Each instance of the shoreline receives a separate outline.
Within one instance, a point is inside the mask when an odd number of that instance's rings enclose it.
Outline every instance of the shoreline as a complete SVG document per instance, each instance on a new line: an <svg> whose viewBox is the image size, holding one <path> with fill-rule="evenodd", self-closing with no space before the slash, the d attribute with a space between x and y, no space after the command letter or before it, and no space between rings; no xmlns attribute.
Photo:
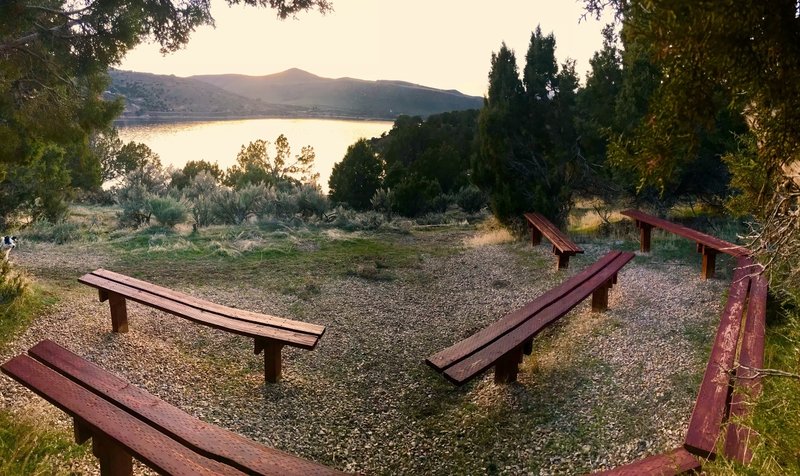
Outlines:
<svg viewBox="0 0 800 476"><path fill-rule="evenodd" d="M229 121L263 119L305 119L336 120L340 121L344 120L368 122L394 122L398 116L390 118L385 117L355 116L331 114L318 114L301 115L279 114L227 115L218 115L208 114L198 115L177 114L173 115L155 115L127 117L119 117L113 121L113 125L117 126L122 125L130 125L172 123L204 122L213 121Z"/></svg>

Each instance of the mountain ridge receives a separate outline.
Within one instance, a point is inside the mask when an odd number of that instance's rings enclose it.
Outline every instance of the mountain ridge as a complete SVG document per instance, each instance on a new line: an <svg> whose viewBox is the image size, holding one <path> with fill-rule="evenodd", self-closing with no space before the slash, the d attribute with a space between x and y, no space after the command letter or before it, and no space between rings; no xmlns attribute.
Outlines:
<svg viewBox="0 0 800 476"><path fill-rule="evenodd" d="M425 116L449 111L481 108L483 99L463 94L456 90L444 90L397 80L365 80L353 78L325 78L298 68L291 69L269 75L256 76L233 73L182 77L115 70L109 71L112 81L107 95L125 98L126 107L121 120L179 120L250 117L327 117L363 119L393 119L402 114Z"/></svg>

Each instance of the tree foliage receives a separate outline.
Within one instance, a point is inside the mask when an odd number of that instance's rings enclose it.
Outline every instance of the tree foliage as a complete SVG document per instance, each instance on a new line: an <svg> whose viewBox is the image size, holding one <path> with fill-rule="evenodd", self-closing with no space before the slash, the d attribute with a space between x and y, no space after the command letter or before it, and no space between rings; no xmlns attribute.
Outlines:
<svg viewBox="0 0 800 476"><path fill-rule="evenodd" d="M739 212L752 214L759 218L763 227L756 237L755 248L768 251L776 270L784 270L788 279L800 277L800 169L800 5L797 1L761 0L698 2L687 0L611 0L587 0L588 11L598 13L608 4L612 5L631 38L639 44L648 45L663 78L656 99L651 106L650 119L640 135L659 139L651 148L659 146L673 127L684 125L706 128L717 120L718 109L714 107L721 89L733 109L744 111L752 139L739 158L729 157L733 179L743 197L735 201ZM636 170L645 182L654 183L673 177L682 170L683 164L672 155L653 153Z"/></svg>
<svg viewBox="0 0 800 476"><path fill-rule="evenodd" d="M38 144L62 148L64 155L64 170L70 178L70 185L85 188L98 188L103 176L100 165L88 145L91 133L106 128L122 108L121 101L105 101L101 95L108 85L107 69L120 63L126 52L143 41L155 41L165 53L176 50L187 43L192 32L200 25L213 24L208 0L165 1L135 0L44 0L33 2L22 0L4 0L0 5L0 194L0 199L12 212L31 198L5 193L17 185L4 183L12 179L8 171L36 167ZM331 6L327 0L227 0L228 5L239 4L272 8L283 18L314 7L325 13ZM5 221L9 215L7 210L0 220Z"/></svg>
<svg viewBox="0 0 800 476"><path fill-rule="evenodd" d="M489 77L489 93L479 117L479 153L475 158L472 169L474 182L488 194L491 208L496 217L506 223L518 221L524 211L538 210L559 224L564 221L572 200L572 184L576 181L577 135L574 119L578 84L573 62L567 61L559 71L554 54L556 41L553 35L543 35L539 27L532 33L522 80L520 80L514 53L504 43L497 54L493 52Z"/></svg>
<svg viewBox="0 0 800 476"><path fill-rule="evenodd" d="M334 165L329 181L329 196L333 202L345 203L358 210L366 210L371 208L371 199L382 185L383 165L381 160L366 139L361 139L349 147L343 159Z"/></svg>
<svg viewBox="0 0 800 476"><path fill-rule="evenodd" d="M296 155L292 158L290 145L287 138L281 133L275 141L275 153L272 157L269 152L270 144L267 140L260 139L243 146L237 156L237 163L226 171L223 183L235 188L241 188L247 185L265 184L277 187L281 186L307 184L316 185L319 174L313 172L315 153L313 148L309 146L303 147L300 154Z"/></svg>

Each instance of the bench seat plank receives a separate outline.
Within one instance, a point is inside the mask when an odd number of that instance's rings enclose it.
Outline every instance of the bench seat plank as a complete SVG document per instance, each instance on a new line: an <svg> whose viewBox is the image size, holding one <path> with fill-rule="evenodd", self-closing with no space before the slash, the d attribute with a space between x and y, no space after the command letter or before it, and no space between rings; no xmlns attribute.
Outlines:
<svg viewBox="0 0 800 476"><path fill-rule="evenodd" d="M741 424L740 420L746 416L753 402L761 392L761 382L755 371L749 369L763 369L764 361L765 328L768 287L767 278L762 274L752 276L748 309L738 362L748 369L738 368L736 372L735 390L730 403L729 422L725 444L725 453L728 458L734 459L744 464L749 463L752 458L752 451L757 435L750 429Z"/></svg>
<svg viewBox="0 0 800 476"><path fill-rule="evenodd" d="M558 300L531 317L512 330L504 334L485 347L463 358L444 370L443 375L456 385L462 385L490 367L502 356L517 348L536 335L545 327L571 310L602 285L607 282L626 264L635 256L631 253L621 253L599 272L570 291Z"/></svg>
<svg viewBox="0 0 800 476"><path fill-rule="evenodd" d="M268 315L260 314L244 310L233 308L197 298L169 289L104 269L100 268L90 274L159 296L199 309L210 311L230 318L258 324L266 325L297 332L322 336L325 331L325 326Z"/></svg>
<svg viewBox="0 0 800 476"><path fill-rule="evenodd" d="M265 338L287 343L297 347L310 350L315 348L319 340L319 336L267 326L260 325L250 322L227 318L214 313L209 312L138 289L88 273L78 280L84 284L118 294L126 298L193 321L211 327L254 338Z"/></svg>
<svg viewBox="0 0 800 476"><path fill-rule="evenodd" d="M557 269L568 268L569 257L585 251L574 243L544 216L536 212L524 213L524 217L527 221L532 234L532 245L538 245L542 236L546 237L551 243L553 247L553 252L557 257Z"/></svg>
<svg viewBox="0 0 800 476"><path fill-rule="evenodd" d="M178 475L244 475L241 471L204 457L190 450L119 408L26 355L18 355L2 365L2 371L66 413L96 434L100 434L124 447L139 460L163 474Z"/></svg>
<svg viewBox="0 0 800 476"><path fill-rule="evenodd" d="M543 235L555 246L562 252L583 253L583 249L578 246L573 242L551 222L538 212L524 213L524 216L532 226L536 226Z"/></svg>
<svg viewBox="0 0 800 476"><path fill-rule="evenodd" d="M752 261L747 258L742 258L738 261L729 292L729 296L721 318L715 340L685 438L684 447L692 453L705 458L715 458L717 444L726 410L730 387L730 372L733 367L739 341L742 319L745 310L746 300L750 285L749 274L751 270Z"/></svg>
<svg viewBox="0 0 800 476"><path fill-rule="evenodd" d="M671 476L684 474L697 471L701 468L701 464L697 458L683 448L678 448L667 453L651 456L635 462L609 470L592 473L595 476L639 476L643 475L654 476Z"/></svg>
<svg viewBox="0 0 800 476"><path fill-rule="evenodd" d="M343 474L338 471L257 443L220 427L202 421L165 402L49 340L43 340L28 351L29 355L108 401L121 408L204 456L234 467L251 474L277 474L322 475Z"/></svg>
<svg viewBox="0 0 800 476"><path fill-rule="evenodd" d="M677 235L690 239L717 251L725 253L735 257L745 257L751 255L748 249L743 247L673 222L653 216L635 209L630 209L619 212L623 215L631 218L638 222L644 223L670 232Z"/></svg>
<svg viewBox="0 0 800 476"><path fill-rule="evenodd" d="M527 304L523 307L510 313L469 337L456 343L426 359L426 363L440 372L465 357L478 351L512 330L546 307L557 301L562 296L568 293L589 279L619 256L621 252L613 251L608 253L596 262L561 284L549 290L544 294Z"/></svg>

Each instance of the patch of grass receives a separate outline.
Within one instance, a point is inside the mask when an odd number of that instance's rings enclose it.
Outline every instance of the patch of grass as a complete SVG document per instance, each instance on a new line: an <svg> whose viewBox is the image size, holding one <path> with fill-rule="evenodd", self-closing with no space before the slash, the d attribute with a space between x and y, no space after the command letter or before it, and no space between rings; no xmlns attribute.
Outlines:
<svg viewBox="0 0 800 476"><path fill-rule="evenodd" d="M63 462L83 457L88 453L90 445L79 446L72 443L69 435L46 428L34 422L11 414L5 411L0 411L0 474L7 476L29 476L34 475L49 476L55 474L63 474L63 470L59 472L59 467L63 468Z"/></svg>
<svg viewBox="0 0 800 476"><path fill-rule="evenodd" d="M352 276L375 281L385 281L396 279L398 269L418 267L420 255L445 255L458 252L452 248L436 243L417 242L410 244L404 237L393 234L366 234L360 233L333 235L311 231L297 230L266 232L255 227L230 227L226 230L215 228L188 235L167 232L155 233L151 230L144 230L111 242L112 246L124 250L115 266L121 272L166 284L202 282L212 284L217 280L226 282L241 280L307 299L319 291L319 280L337 276Z"/></svg>
<svg viewBox="0 0 800 476"><path fill-rule="evenodd" d="M0 275L0 350L17 335L17 333L26 328L36 315L40 313L46 306L51 305L57 301L56 296L42 287L34 285L29 281L27 277L10 268L5 262L2 266L2 275Z"/></svg>

